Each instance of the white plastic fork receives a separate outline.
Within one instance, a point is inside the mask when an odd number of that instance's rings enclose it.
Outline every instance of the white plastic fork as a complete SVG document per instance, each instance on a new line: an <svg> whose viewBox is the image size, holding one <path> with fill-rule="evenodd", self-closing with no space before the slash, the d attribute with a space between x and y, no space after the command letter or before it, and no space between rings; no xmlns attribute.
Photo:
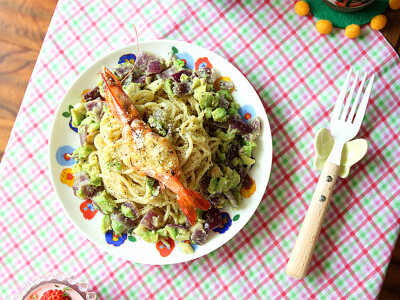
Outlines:
<svg viewBox="0 0 400 300"><path fill-rule="evenodd" d="M302 279L306 276L309 266L320 232L331 197L333 189L339 173L341 157L344 144L354 138L359 131L363 119L370 95L375 75L371 77L360 104L358 105L367 75L364 75L353 104L350 113L348 113L358 81L359 72L357 72L352 86L344 106L343 105L353 71L350 69L335 105L331 116L330 129L334 139L334 145L330 154L324 166L304 220L290 257L289 261L286 267L286 273L290 276L297 279Z"/></svg>

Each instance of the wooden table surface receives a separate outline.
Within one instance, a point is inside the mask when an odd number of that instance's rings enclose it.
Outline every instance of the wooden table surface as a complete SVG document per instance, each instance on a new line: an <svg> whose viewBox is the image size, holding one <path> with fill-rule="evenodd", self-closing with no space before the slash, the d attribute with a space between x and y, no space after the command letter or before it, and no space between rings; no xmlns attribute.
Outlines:
<svg viewBox="0 0 400 300"><path fill-rule="evenodd" d="M0 162L29 80L57 2L56 0L0 0L0 114ZM400 242L397 242L379 298L380 299L400 299ZM388 22L387 26L381 32L399 54L400 40L400 10L396 11L388 9L383 13L387 16Z"/></svg>

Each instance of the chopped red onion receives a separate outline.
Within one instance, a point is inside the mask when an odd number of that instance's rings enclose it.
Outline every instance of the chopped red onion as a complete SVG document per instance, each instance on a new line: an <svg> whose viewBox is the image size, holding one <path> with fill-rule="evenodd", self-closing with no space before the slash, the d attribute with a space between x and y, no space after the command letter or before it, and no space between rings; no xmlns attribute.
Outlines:
<svg viewBox="0 0 400 300"><path fill-rule="evenodd" d="M146 73L148 75L152 75L157 74L161 72L162 72L162 65L160 61L161 60L155 59L157 60L152 60L148 62Z"/></svg>
<svg viewBox="0 0 400 300"><path fill-rule="evenodd" d="M221 214L218 208L212 207L209 210L205 211L204 211L202 216L205 222L204 225L204 230L211 230L218 227L222 224L222 219Z"/></svg>
<svg viewBox="0 0 400 300"><path fill-rule="evenodd" d="M189 77L192 75L192 71L188 69L185 69L181 70L177 72L172 74L171 76L174 81L179 82L180 82L180 78L182 74L184 74L188 76Z"/></svg>
<svg viewBox="0 0 400 300"><path fill-rule="evenodd" d="M97 86L95 87L85 94L83 96L84 100L87 102L95 100L98 98L102 98L100 94L100 91L99 86Z"/></svg>
<svg viewBox="0 0 400 300"><path fill-rule="evenodd" d="M162 215L152 209L145 214L140 222L140 224L149 229L150 230L155 230L161 227L163 219Z"/></svg>
<svg viewBox="0 0 400 300"><path fill-rule="evenodd" d="M190 240L193 244L202 245L206 242L207 234L207 232L201 229L195 229L193 233L191 234L190 239Z"/></svg>

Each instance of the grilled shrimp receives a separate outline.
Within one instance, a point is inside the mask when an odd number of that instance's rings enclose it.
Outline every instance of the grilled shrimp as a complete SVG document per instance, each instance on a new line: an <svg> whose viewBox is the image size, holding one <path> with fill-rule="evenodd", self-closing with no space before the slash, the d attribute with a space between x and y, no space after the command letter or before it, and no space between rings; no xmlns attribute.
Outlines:
<svg viewBox="0 0 400 300"><path fill-rule="evenodd" d="M196 222L197 216L196 209L204 210L208 210L212 205L198 193L184 186L180 181L181 171L179 161L174 148L165 137L160 136L152 132L151 128L143 121L135 106L123 90L120 82L112 73L109 69L103 67L101 74L105 87L105 97L110 111L122 127L122 137L124 141L122 150L123 156L123 162L142 175L146 175L160 181L162 189L165 186L177 195L177 201L182 211L193 226Z"/></svg>

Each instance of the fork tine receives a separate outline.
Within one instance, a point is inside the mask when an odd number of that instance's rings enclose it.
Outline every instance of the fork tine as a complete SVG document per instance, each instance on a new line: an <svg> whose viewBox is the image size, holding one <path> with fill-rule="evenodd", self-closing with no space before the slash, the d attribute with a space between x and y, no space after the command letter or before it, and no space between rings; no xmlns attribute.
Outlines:
<svg viewBox="0 0 400 300"><path fill-rule="evenodd" d="M358 103L361 97L361 94L364 87L365 81L367 77L367 73L364 74L364 75L361 83L356 96L353 104L349 115L346 121L351 123L353 120L354 115L357 108Z"/></svg>
<svg viewBox="0 0 400 300"><path fill-rule="evenodd" d="M364 94L358 110L353 124L359 128L361 125L365 112L368 102L369 98L372 88L374 80L375 74L370 78L368 85Z"/></svg>
<svg viewBox="0 0 400 300"><path fill-rule="evenodd" d="M349 110L350 105L352 101L354 92L357 84L358 82L358 77L360 73L360 71L357 71L356 74L354 81L349 94L346 101L343 111L340 118L343 121L345 121Z"/></svg>
<svg viewBox="0 0 400 300"><path fill-rule="evenodd" d="M354 69L350 68L344 83L340 91L339 95L337 99L332 113L331 120L338 120L340 114L344 99L346 95L347 90L352 72L352 70Z"/></svg>

